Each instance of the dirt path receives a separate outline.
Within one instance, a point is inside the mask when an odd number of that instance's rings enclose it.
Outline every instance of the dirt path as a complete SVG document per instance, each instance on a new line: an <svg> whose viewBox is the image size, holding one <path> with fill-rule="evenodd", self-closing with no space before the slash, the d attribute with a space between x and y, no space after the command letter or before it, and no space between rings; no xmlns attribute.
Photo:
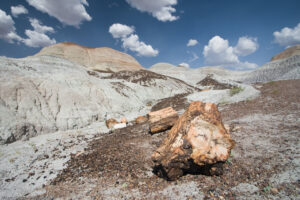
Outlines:
<svg viewBox="0 0 300 200"><path fill-rule="evenodd" d="M152 163L150 157L152 153L160 144L167 132L152 136L148 134L148 124L131 126L117 131L111 134L91 142L85 152L80 155L74 155L68 163L68 167L49 185L45 187L47 193L37 198L44 199L58 198L89 199L300 199L300 181L300 80L273 82L256 86L261 90L261 96L254 100L247 101L226 105L220 108L224 123L231 124L236 130L232 133L236 146L230 158L224 167L226 172L222 176L186 175L177 181L169 182L158 177L152 173Z"/></svg>

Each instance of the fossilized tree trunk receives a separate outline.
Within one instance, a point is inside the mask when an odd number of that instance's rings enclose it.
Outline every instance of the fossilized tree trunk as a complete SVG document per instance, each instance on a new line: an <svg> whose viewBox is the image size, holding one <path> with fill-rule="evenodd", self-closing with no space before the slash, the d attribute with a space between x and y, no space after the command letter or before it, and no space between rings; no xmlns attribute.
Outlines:
<svg viewBox="0 0 300 200"><path fill-rule="evenodd" d="M222 122L220 114L215 104L207 103L203 103L199 101L191 103L187 110L184 113L169 132L167 137L161 146L156 150L152 156L152 158L160 175L170 180L176 179L184 174L184 172L193 171L218 163L226 161L230 155L230 152L234 145L234 142L226 131Z"/></svg>
<svg viewBox="0 0 300 200"><path fill-rule="evenodd" d="M157 111L151 112L147 115L149 115L149 121L150 131L152 134L164 131L169 129L172 128L175 123L178 119L179 117L177 112L171 107L168 107Z"/></svg>

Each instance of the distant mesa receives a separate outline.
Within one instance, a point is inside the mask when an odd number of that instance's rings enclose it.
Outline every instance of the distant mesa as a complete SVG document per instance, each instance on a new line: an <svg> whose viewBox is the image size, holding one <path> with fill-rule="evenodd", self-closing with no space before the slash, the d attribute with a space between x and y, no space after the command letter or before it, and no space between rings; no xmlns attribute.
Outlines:
<svg viewBox="0 0 300 200"><path fill-rule="evenodd" d="M47 47L43 48L40 52L35 55L36 56L48 55L49 56L55 56L66 59L84 66L91 70L102 72L116 72L124 70L133 71L137 70L144 69L138 62L136 59L129 55L110 48L105 47L99 48L91 48L82 46L74 43L68 42L63 42Z"/></svg>
<svg viewBox="0 0 300 200"><path fill-rule="evenodd" d="M278 54L273 57L272 57L271 61L272 61L288 58L296 55L300 55L300 44L297 45L292 47L290 47Z"/></svg>
<svg viewBox="0 0 300 200"><path fill-rule="evenodd" d="M160 62L162 63L157 63L153 65L149 68L149 70L154 71L166 70L179 71L186 71L189 69L181 65L176 66L168 63Z"/></svg>
<svg viewBox="0 0 300 200"><path fill-rule="evenodd" d="M168 63L160 62L162 63L158 63L151 66L150 69L155 70L155 69L159 70L163 70L176 68L176 66Z"/></svg>

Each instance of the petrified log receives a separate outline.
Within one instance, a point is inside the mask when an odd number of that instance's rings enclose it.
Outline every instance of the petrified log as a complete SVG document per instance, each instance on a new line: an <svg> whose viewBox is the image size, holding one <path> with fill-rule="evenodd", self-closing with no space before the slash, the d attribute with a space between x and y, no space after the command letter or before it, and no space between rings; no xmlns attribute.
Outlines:
<svg viewBox="0 0 300 200"><path fill-rule="evenodd" d="M153 153L152 158L155 164L155 169L159 175L169 180L175 180L187 172L195 173L196 170L206 169L213 166L212 171L217 171L215 166L217 166L222 162L226 161L230 155L230 151L234 146L234 142L229 135L223 125L220 114L215 104L207 103L203 103L199 101L191 103L188 108L169 132L167 137L159 148Z"/></svg>
<svg viewBox="0 0 300 200"><path fill-rule="evenodd" d="M125 123L116 123L118 124L114 124L113 129L119 129L124 128L128 125Z"/></svg>
<svg viewBox="0 0 300 200"><path fill-rule="evenodd" d="M136 123L139 124L147 122L149 120L144 116L140 116L136 118Z"/></svg>
<svg viewBox="0 0 300 200"><path fill-rule="evenodd" d="M128 122L126 118L124 116L120 121L120 123L124 123L127 124Z"/></svg>
<svg viewBox="0 0 300 200"><path fill-rule="evenodd" d="M149 115L149 123L150 131L152 134L164 131L169 129L173 127L173 126L178 119L179 117L177 112L171 107L168 107L157 111L151 112L147 115Z"/></svg>
<svg viewBox="0 0 300 200"><path fill-rule="evenodd" d="M118 121L112 118L107 120L106 119L106 124L107 128L112 129L115 125L119 123Z"/></svg>

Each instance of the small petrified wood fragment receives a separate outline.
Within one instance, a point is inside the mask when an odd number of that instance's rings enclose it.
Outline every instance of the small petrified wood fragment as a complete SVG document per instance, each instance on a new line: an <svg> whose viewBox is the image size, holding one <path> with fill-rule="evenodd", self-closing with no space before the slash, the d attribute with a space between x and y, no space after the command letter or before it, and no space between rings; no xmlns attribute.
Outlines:
<svg viewBox="0 0 300 200"><path fill-rule="evenodd" d="M155 133L161 132L169 129L173 127L174 123L175 124L179 117L177 112L171 107L168 107L157 111L151 112L147 115L149 115L149 119L150 133L154 134Z"/></svg>
<svg viewBox="0 0 300 200"><path fill-rule="evenodd" d="M124 123L127 124L128 122L128 121L124 116L120 121L120 123Z"/></svg>
<svg viewBox="0 0 300 200"><path fill-rule="evenodd" d="M118 121L112 118L107 120L106 119L106 124L107 128L112 129L115 125L119 123Z"/></svg>
<svg viewBox="0 0 300 200"><path fill-rule="evenodd" d="M147 122L149 120L144 116L140 116L136 118L136 123L139 124Z"/></svg>
<svg viewBox="0 0 300 200"><path fill-rule="evenodd" d="M210 171L216 171L216 166L228 159L231 150L234 146L234 142L229 135L223 125L220 114L215 104L207 103L203 103L199 101L195 101L190 104L188 108L169 132L167 137L161 146L156 150L152 156L152 159L155 164L155 169L159 175L169 180L175 180L187 172L195 173L195 171L208 168L213 169Z"/></svg>

